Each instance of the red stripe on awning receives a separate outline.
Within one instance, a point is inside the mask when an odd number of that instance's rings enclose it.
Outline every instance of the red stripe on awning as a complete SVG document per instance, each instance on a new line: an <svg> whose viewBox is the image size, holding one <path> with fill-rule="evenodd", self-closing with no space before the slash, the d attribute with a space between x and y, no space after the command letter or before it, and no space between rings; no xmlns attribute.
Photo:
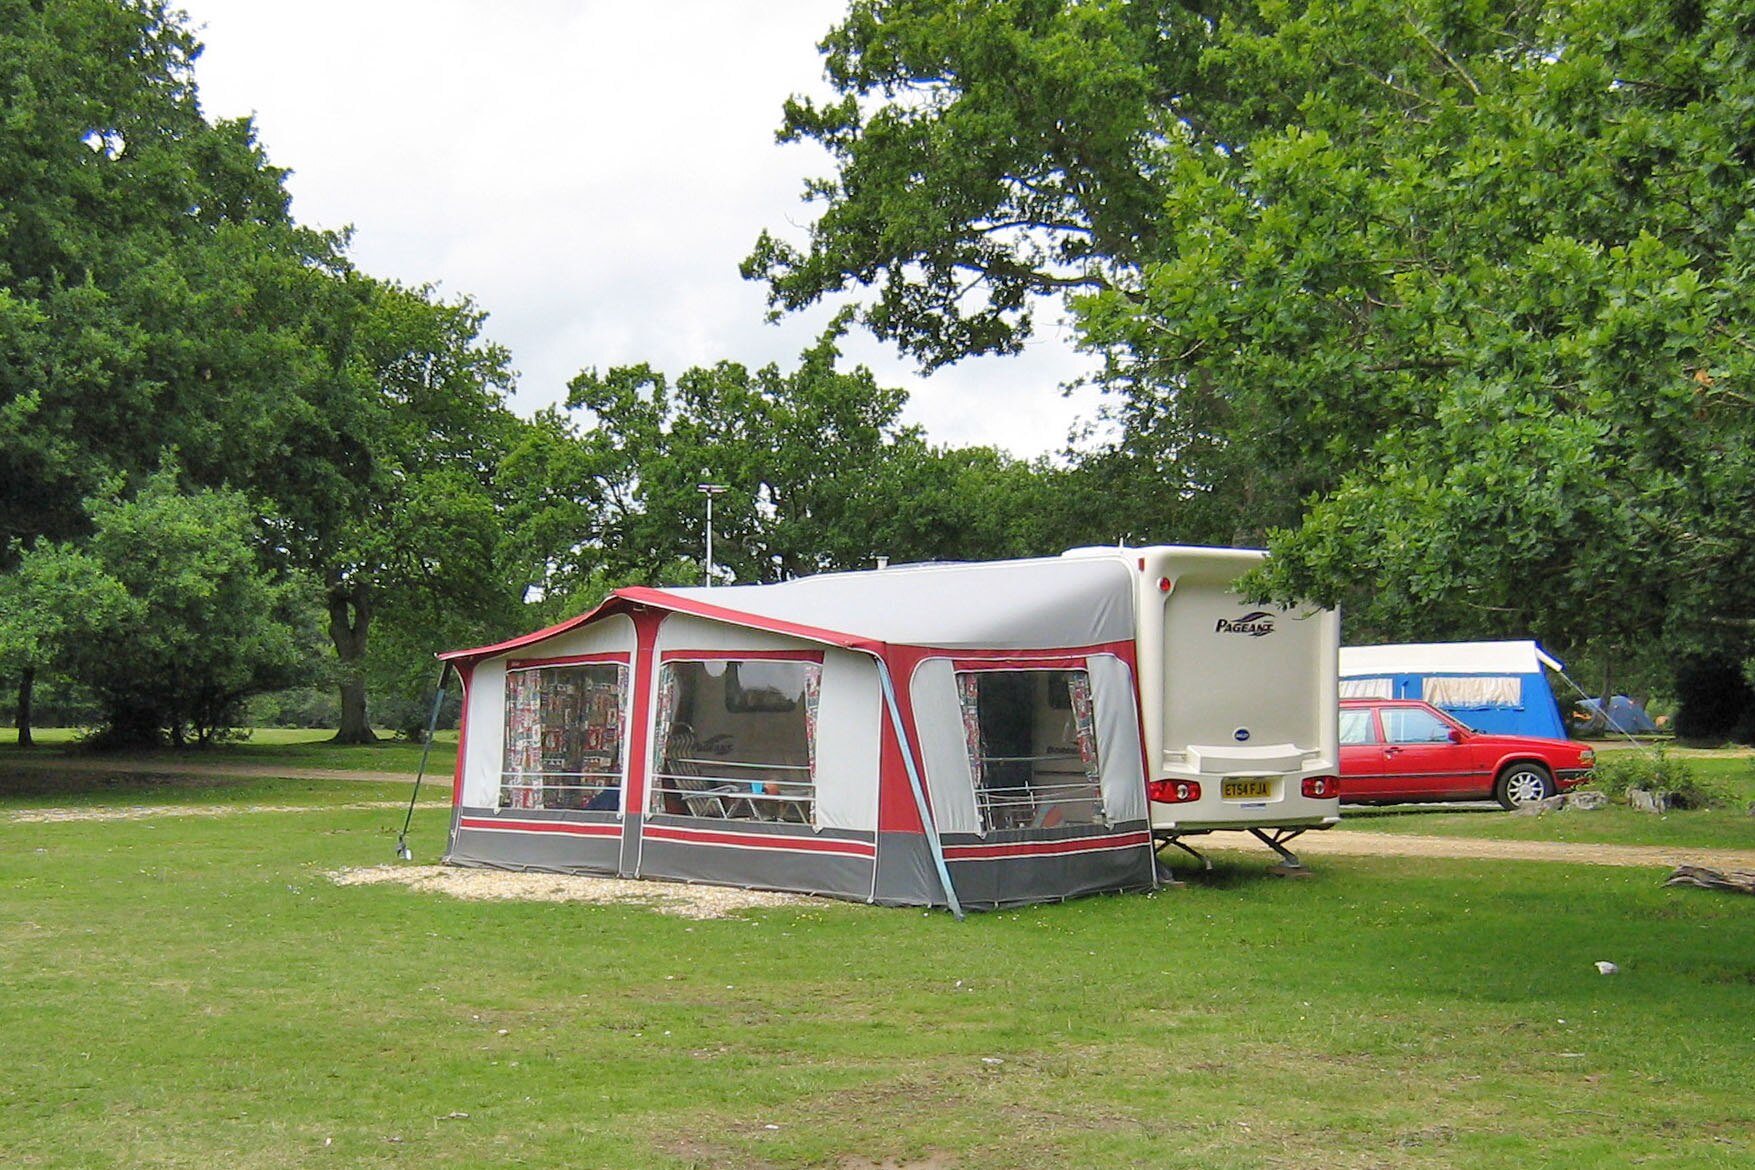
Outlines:
<svg viewBox="0 0 1755 1170"><path fill-rule="evenodd" d="M991 860L1070 855L1088 852L1109 851L1147 847L1151 844L1151 834L1147 831L1126 834L1054 840L961 845L945 844L944 851L947 860Z"/></svg>
<svg viewBox="0 0 1755 1170"><path fill-rule="evenodd" d="M833 838L800 837L648 825L643 828L642 835L646 839L693 845L844 856L870 860L876 856L876 847L874 842Z"/></svg>
<svg viewBox="0 0 1755 1170"><path fill-rule="evenodd" d="M459 822L460 829L507 832L546 833L592 837L620 838L624 829L619 823L591 823L503 818L462 817Z"/></svg>

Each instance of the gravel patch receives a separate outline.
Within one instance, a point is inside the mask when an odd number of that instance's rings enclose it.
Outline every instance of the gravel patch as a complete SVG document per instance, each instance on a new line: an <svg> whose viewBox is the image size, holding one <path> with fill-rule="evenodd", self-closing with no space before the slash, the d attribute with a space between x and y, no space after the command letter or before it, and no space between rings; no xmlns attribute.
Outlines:
<svg viewBox="0 0 1755 1170"><path fill-rule="evenodd" d="M792 907L819 908L829 905L851 905L831 899L739 888L579 875L438 866L385 865L363 868L349 868L327 875L339 885L399 883L421 892L439 893L468 900L524 900L645 906L657 912L695 919L727 918L736 912L756 908Z"/></svg>

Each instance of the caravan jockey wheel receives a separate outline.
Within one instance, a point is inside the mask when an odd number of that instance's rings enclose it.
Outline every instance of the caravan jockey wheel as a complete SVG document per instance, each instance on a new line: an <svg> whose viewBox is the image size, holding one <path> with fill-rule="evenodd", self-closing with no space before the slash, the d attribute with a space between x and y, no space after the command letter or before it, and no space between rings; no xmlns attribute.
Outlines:
<svg viewBox="0 0 1755 1170"><path fill-rule="evenodd" d="M1495 788L1495 797L1505 809L1510 810L1547 799L1557 792L1551 773L1542 765L1534 762L1517 762L1507 766L1498 777Z"/></svg>

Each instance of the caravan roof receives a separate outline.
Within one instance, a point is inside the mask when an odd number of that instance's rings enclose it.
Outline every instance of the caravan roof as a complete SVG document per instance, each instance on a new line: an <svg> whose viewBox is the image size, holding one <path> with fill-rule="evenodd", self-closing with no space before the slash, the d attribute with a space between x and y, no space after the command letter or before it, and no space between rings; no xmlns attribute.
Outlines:
<svg viewBox="0 0 1755 1170"><path fill-rule="evenodd" d="M1512 641L1400 644L1342 647L1340 651L1340 676L1357 677L1411 673L1434 674L1535 674L1544 666L1558 671L1563 669L1563 664L1542 650L1536 642L1529 640Z"/></svg>

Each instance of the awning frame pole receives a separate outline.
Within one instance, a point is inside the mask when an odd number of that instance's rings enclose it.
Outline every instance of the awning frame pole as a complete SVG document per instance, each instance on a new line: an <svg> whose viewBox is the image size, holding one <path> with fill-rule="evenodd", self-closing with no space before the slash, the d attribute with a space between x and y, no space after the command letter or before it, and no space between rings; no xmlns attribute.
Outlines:
<svg viewBox="0 0 1755 1170"><path fill-rule="evenodd" d="M447 661L442 663L420 761L404 824L397 843L397 856L403 860L412 860L412 853L407 844L407 837L421 784L428 761L444 696L444 687L451 664Z"/></svg>
<svg viewBox="0 0 1755 1170"><path fill-rule="evenodd" d="M897 695L887 663L881 655L873 653L893 728L897 737L916 806L920 816L930 852L949 908L956 920L962 922L965 917L952 883L941 842L927 800L912 748L901 717Z"/></svg>

